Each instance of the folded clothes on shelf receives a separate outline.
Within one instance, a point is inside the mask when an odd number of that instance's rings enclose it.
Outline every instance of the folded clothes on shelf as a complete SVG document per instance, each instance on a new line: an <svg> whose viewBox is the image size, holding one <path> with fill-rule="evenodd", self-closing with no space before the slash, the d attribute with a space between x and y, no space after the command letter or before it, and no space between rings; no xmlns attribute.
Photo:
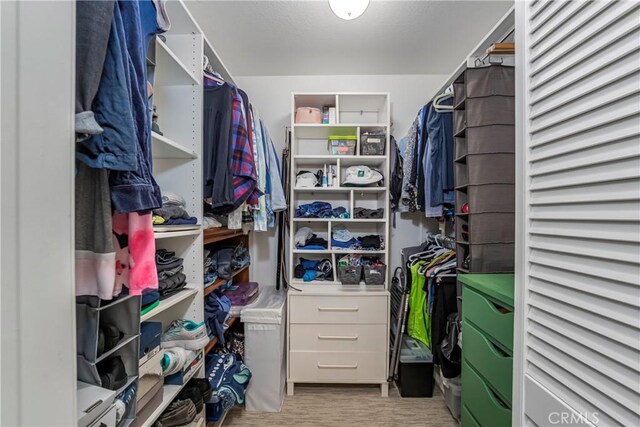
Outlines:
<svg viewBox="0 0 640 427"><path fill-rule="evenodd" d="M204 281L205 287L212 284L218 279L230 279L233 275L234 271L245 267L250 261L250 254L248 248L241 243L235 246L228 246L213 248L214 247L206 248L204 252Z"/></svg>
<svg viewBox="0 0 640 427"><path fill-rule="evenodd" d="M299 205L294 214L295 218L350 218L349 214L345 208L340 206L334 209L330 203L318 201L315 201L311 203Z"/></svg>
<svg viewBox="0 0 640 427"><path fill-rule="evenodd" d="M183 271L183 259L175 256L175 252L159 249L156 252L156 268L158 276L158 286L159 300L163 300L181 291L187 285L187 278Z"/></svg>
<svg viewBox="0 0 640 427"><path fill-rule="evenodd" d="M379 250L384 249L384 242L382 236L378 235L370 235L358 237L354 237L351 232L342 225L336 225L333 229L331 242L332 248L343 249Z"/></svg>
<svg viewBox="0 0 640 427"><path fill-rule="evenodd" d="M162 207L153 210L153 225L190 225L197 224L197 218L190 215L186 210L186 202L180 195L169 192L164 192L162 196Z"/></svg>
<svg viewBox="0 0 640 427"><path fill-rule="evenodd" d="M382 219L384 216L384 208L372 209L365 208L359 207L354 207L354 218L367 219Z"/></svg>
<svg viewBox="0 0 640 427"><path fill-rule="evenodd" d="M296 233L294 237L294 241L297 249L316 250L320 250L327 249L328 245L327 240L314 234L309 227L301 227Z"/></svg>

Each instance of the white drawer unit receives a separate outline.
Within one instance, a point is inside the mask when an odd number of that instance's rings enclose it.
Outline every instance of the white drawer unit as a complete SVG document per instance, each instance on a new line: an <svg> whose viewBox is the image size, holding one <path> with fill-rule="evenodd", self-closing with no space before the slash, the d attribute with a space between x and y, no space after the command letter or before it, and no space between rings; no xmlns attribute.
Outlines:
<svg viewBox="0 0 640 427"><path fill-rule="evenodd" d="M368 351L384 353L386 346L386 325L382 324L291 324L289 334L291 342L290 351L302 351L357 352Z"/></svg>
<svg viewBox="0 0 640 427"><path fill-rule="evenodd" d="M379 92L296 92L291 94L290 169L292 176L303 170L325 172L328 182L322 188L306 186L304 182L292 181L290 190L289 277L290 288L287 304L287 393L293 396L295 383L331 383L380 384L383 398L388 395L389 294L390 255L389 160L391 129L389 93ZM295 123L295 113L298 108L334 109L336 114L325 123ZM328 241L327 247L299 248L294 237L304 226L314 234ZM373 168L382 175L382 182L357 181L355 175L361 177ZM317 202L328 203L333 211L331 215L317 215L312 204ZM376 218L355 217L364 210L383 212ZM345 150L335 150L334 135L340 135ZM371 245L364 246L360 243L365 236L378 236ZM372 150L370 136L374 134L380 143ZM342 237L351 241L348 249L341 248ZM323 274L319 277L315 265L320 265Z"/></svg>
<svg viewBox="0 0 640 427"><path fill-rule="evenodd" d="M387 324L387 296L382 292L380 295L344 295L324 296L290 295L289 301L290 305L290 323L295 324Z"/></svg>
<svg viewBox="0 0 640 427"><path fill-rule="evenodd" d="M294 383L347 383L380 384L383 397L388 396L388 337L389 295L387 291L372 292L366 291L353 292L336 286L328 289L304 292L290 290L288 301L288 375L287 388L289 396L294 393Z"/></svg>
<svg viewBox="0 0 640 427"><path fill-rule="evenodd" d="M290 376L293 381L300 382L334 382L339 383L350 382L377 382L386 371L386 356L384 352L324 352L302 351L290 351Z"/></svg>

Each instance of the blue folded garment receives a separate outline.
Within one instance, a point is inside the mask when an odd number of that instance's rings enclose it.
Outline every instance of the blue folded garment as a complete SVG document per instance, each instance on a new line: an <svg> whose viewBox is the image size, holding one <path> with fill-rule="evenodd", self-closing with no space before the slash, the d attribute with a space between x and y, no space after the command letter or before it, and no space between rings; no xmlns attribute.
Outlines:
<svg viewBox="0 0 640 427"><path fill-rule="evenodd" d="M332 247L344 248L359 247L360 243L357 239L353 238L350 240L345 242L332 239L331 243Z"/></svg>
<svg viewBox="0 0 640 427"><path fill-rule="evenodd" d="M166 222L161 225L193 225L197 224L197 218L195 217L191 217L187 219L181 218L172 218L165 221Z"/></svg>

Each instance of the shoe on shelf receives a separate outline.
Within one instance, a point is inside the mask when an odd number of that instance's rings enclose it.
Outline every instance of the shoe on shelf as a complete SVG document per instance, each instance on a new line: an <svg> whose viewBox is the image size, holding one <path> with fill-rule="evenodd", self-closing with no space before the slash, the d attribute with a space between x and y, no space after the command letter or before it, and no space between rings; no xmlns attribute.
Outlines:
<svg viewBox="0 0 640 427"><path fill-rule="evenodd" d="M192 352L188 351L181 347L173 347L164 350L164 355L161 361L161 365L163 370L163 376L168 376L176 373L180 371L185 365L189 359Z"/></svg>
<svg viewBox="0 0 640 427"><path fill-rule="evenodd" d="M184 400L176 400L169 405L166 410L162 413L154 426L169 427L182 426L190 423L194 420L198 413L194 404L191 400L186 399Z"/></svg>
<svg viewBox="0 0 640 427"><path fill-rule="evenodd" d="M125 335L118 329L118 327L112 324L101 324L100 327L100 332L104 337L104 343L103 352L107 352L116 347L119 342Z"/></svg>
<svg viewBox="0 0 640 427"><path fill-rule="evenodd" d="M162 348L181 347L188 350L199 350L206 346L209 340L204 322L198 323L184 319L180 319L174 321L161 337L161 344Z"/></svg>
<svg viewBox="0 0 640 427"><path fill-rule="evenodd" d="M117 396L115 401L116 413L116 423L119 423L124 417L127 411L131 406L136 396L137 390L137 386L135 382Z"/></svg>
<svg viewBox="0 0 640 427"><path fill-rule="evenodd" d="M182 400L189 399L194 403L197 413L201 413L204 403L203 396L199 388L199 387L187 384L180 392L177 397L177 399Z"/></svg>
<svg viewBox="0 0 640 427"><path fill-rule="evenodd" d="M203 400L206 403L210 401L213 395L213 391L209 382L206 378L192 378L186 386L193 386L198 388L202 394Z"/></svg>
<svg viewBox="0 0 640 427"><path fill-rule="evenodd" d="M99 363L97 368L99 373L102 387L112 390L117 390L122 387L127 383L128 377L124 364L120 356L115 356Z"/></svg>

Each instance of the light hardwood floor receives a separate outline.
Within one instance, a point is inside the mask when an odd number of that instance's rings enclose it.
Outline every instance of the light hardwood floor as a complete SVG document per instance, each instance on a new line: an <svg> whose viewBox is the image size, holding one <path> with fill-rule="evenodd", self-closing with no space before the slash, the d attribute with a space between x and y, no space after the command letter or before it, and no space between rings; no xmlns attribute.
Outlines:
<svg viewBox="0 0 640 427"><path fill-rule="evenodd" d="M401 398L396 387L390 387L388 398L381 398L379 386L309 386L296 385L294 396L286 396L281 413L250 413L239 407L234 408L225 419L224 426L349 426L353 427L380 426L458 427L458 423L452 416L446 406L442 395L436 386L433 398Z"/></svg>

